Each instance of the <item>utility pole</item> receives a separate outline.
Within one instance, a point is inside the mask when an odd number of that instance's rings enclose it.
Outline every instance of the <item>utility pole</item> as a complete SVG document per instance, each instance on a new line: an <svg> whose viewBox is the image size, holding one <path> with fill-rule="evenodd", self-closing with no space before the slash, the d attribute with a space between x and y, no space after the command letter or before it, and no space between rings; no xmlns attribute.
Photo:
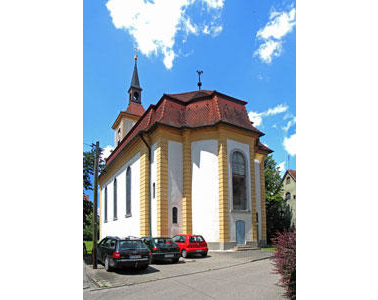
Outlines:
<svg viewBox="0 0 378 300"><path fill-rule="evenodd" d="M97 269L97 194L98 188L97 190L98 184L98 171L99 151L99 143L97 140L96 144L95 149L94 174L94 191L93 212L93 246L92 251L93 269Z"/></svg>

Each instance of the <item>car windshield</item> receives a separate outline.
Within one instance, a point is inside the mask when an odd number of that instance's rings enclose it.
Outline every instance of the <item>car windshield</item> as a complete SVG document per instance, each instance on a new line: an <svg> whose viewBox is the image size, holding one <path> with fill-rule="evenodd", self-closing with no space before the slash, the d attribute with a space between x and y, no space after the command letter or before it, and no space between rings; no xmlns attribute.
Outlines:
<svg viewBox="0 0 378 300"><path fill-rule="evenodd" d="M191 238L190 236L189 242L191 243L195 243L204 242L204 238L203 240L202 236L192 236Z"/></svg>
<svg viewBox="0 0 378 300"><path fill-rule="evenodd" d="M139 240L131 241L133 240L124 240L119 242L119 246L120 250L129 249L145 249L145 246L143 242Z"/></svg>
<svg viewBox="0 0 378 300"><path fill-rule="evenodd" d="M173 239L167 238L154 238L154 243L158 245L159 244L167 244L169 245L175 243L171 240Z"/></svg>

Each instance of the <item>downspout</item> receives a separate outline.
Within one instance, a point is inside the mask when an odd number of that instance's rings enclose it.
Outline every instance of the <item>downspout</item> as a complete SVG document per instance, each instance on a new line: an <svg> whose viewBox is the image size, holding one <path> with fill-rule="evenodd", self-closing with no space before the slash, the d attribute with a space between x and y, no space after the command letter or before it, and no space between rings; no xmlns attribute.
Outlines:
<svg viewBox="0 0 378 300"><path fill-rule="evenodd" d="M140 136L143 142L144 142L148 149L149 168L149 178L148 182L149 188L149 193L148 197L149 201L148 200L149 208L149 235L151 238L152 234L151 217L152 214L151 209L151 149L143 137L143 133L141 133Z"/></svg>

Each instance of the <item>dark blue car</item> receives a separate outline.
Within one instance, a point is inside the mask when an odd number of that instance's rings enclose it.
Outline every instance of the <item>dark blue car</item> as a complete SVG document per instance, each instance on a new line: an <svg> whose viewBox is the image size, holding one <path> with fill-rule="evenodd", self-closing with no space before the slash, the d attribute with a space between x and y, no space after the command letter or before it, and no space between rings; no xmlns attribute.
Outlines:
<svg viewBox="0 0 378 300"><path fill-rule="evenodd" d="M97 247L97 257L100 262L104 264L106 271L110 271L114 268L120 268L131 267L139 269L146 269L151 262L151 252L142 240L133 238L122 238L116 237L108 236L101 240Z"/></svg>
<svg viewBox="0 0 378 300"><path fill-rule="evenodd" d="M169 260L176 264L179 260L181 254L179 246L168 237L142 237L141 239L147 246L151 252L152 256L152 262L160 260Z"/></svg>

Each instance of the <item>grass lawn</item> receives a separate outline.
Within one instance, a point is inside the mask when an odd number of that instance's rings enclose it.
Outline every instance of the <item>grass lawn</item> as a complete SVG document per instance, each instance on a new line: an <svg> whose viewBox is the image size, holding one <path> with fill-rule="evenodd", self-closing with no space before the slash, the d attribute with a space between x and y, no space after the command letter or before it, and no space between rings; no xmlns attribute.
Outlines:
<svg viewBox="0 0 378 300"><path fill-rule="evenodd" d="M270 251L274 251L277 249L273 247L272 247L269 245L266 246L261 248L263 250Z"/></svg>

